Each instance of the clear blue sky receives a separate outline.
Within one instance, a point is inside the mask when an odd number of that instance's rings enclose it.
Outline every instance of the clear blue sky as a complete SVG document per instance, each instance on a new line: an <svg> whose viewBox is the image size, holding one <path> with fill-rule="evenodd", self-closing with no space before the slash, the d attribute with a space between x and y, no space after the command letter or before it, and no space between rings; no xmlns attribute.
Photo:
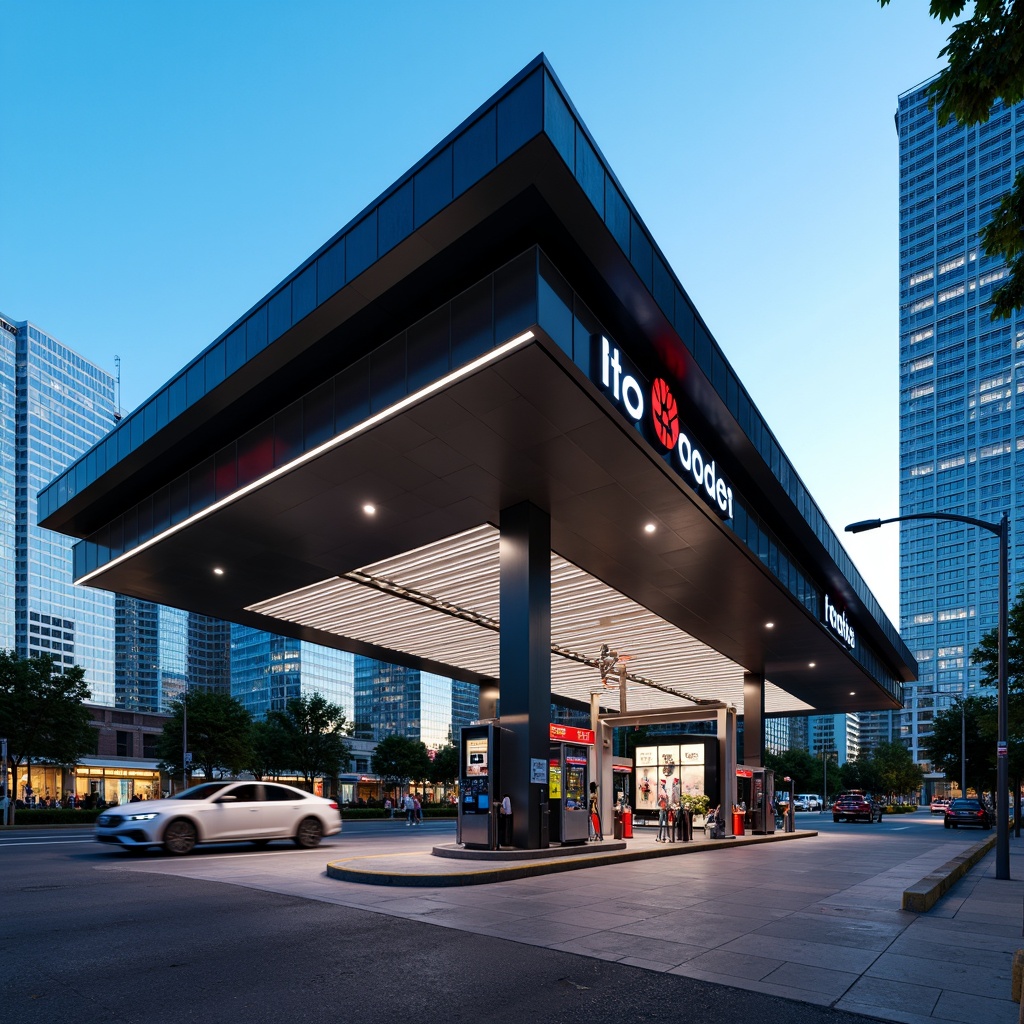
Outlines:
<svg viewBox="0 0 1024 1024"><path fill-rule="evenodd" d="M851 520L898 513L898 151L893 117L898 94L936 73L947 31L927 15L927 0L902 0L882 10L875 0L734 0L658 2L359 3L300 0L180 0L176 4L3 0L0 17L6 59L0 80L0 227L0 312L35 323L110 372L120 355L122 405L135 408L539 52L545 52L619 179L836 532ZM843 539L892 620L898 624L897 529Z"/></svg>

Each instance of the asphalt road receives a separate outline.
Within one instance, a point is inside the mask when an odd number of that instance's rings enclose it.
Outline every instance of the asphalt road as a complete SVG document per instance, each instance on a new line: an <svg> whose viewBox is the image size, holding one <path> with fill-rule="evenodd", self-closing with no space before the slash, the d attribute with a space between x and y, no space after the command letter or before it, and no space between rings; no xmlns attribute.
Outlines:
<svg viewBox="0 0 1024 1024"><path fill-rule="evenodd" d="M488 1021L592 1022L757 1020L758 1024L819 1024L866 1020L838 1011L489 937L290 896L168 874L124 870L135 858L93 843L89 830L57 830L31 833L4 832L0 842L0 1019L26 1024L111 1024L181 1022L367 1022L399 1020L424 1024ZM424 833L397 823L348 823L344 833L310 852L275 843L261 857L313 857L325 863L341 849L396 849ZM867 828L889 832L944 831L938 821L889 819L882 825L835 825L823 814L822 829ZM218 847L195 855L230 862L244 847ZM424 828L441 836L454 830L449 822L425 823Z"/></svg>

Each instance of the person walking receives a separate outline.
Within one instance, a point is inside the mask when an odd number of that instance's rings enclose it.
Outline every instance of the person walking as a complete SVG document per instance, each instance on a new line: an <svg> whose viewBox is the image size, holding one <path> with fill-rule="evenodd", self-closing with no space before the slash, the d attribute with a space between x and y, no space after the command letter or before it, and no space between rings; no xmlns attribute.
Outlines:
<svg viewBox="0 0 1024 1024"><path fill-rule="evenodd" d="M385 799L384 808L386 812L386 817L393 820L393 806L390 797Z"/></svg>
<svg viewBox="0 0 1024 1024"><path fill-rule="evenodd" d="M418 796L413 797L414 817L414 825L419 826L422 820L422 805Z"/></svg>
<svg viewBox="0 0 1024 1024"><path fill-rule="evenodd" d="M403 806L406 813L406 824L409 828L413 823L415 809L415 805L411 793L407 793L403 800Z"/></svg>

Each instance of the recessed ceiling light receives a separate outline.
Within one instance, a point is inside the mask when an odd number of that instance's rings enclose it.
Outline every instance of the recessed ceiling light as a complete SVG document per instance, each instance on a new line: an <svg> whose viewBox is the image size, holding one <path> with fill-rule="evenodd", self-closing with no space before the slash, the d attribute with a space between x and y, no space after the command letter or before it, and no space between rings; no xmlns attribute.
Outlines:
<svg viewBox="0 0 1024 1024"><path fill-rule="evenodd" d="M224 575L224 569L220 567L213 567L213 574L220 576Z"/></svg>
<svg viewBox="0 0 1024 1024"><path fill-rule="evenodd" d="M644 527L644 531L649 534L655 533L656 528L655 524L651 523L647 523Z"/></svg>
<svg viewBox="0 0 1024 1024"><path fill-rule="evenodd" d="M374 516L377 510L375 506L371 503L367 503L362 506L363 512L368 516Z"/></svg>
<svg viewBox="0 0 1024 1024"><path fill-rule="evenodd" d="M816 666L816 662L810 662L809 665L810 668L815 668Z"/></svg>
<svg viewBox="0 0 1024 1024"><path fill-rule="evenodd" d="M773 624L775 623L770 621L765 623L765 628L768 629L773 629L775 624Z"/></svg>
<svg viewBox="0 0 1024 1024"><path fill-rule="evenodd" d="M854 696L856 692L854 691L850 691L849 694L850 696Z"/></svg>

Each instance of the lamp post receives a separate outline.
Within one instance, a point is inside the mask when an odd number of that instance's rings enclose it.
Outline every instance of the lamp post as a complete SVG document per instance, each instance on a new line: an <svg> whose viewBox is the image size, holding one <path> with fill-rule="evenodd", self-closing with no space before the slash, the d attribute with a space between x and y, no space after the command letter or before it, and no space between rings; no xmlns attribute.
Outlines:
<svg viewBox="0 0 1024 1024"><path fill-rule="evenodd" d="M858 533L878 528L886 524L911 520L942 520L960 522L980 528L996 535L999 539L998 691L997 704L996 859L996 880L1009 880L1008 779L1008 711L1007 688L1008 550L1009 525L1007 513L1003 513L998 524L960 514L937 512L907 514L886 519L866 520L846 525L845 532ZM962 727L962 749L966 742L965 721ZM967 795L964 787L961 795Z"/></svg>
<svg viewBox="0 0 1024 1024"><path fill-rule="evenodd" d="M819 809L819 813L824 813L828 801L827 778L827 764L832 752L831 750L823 749L822 753L823 761L823 788L822 801Z"/></svg>

